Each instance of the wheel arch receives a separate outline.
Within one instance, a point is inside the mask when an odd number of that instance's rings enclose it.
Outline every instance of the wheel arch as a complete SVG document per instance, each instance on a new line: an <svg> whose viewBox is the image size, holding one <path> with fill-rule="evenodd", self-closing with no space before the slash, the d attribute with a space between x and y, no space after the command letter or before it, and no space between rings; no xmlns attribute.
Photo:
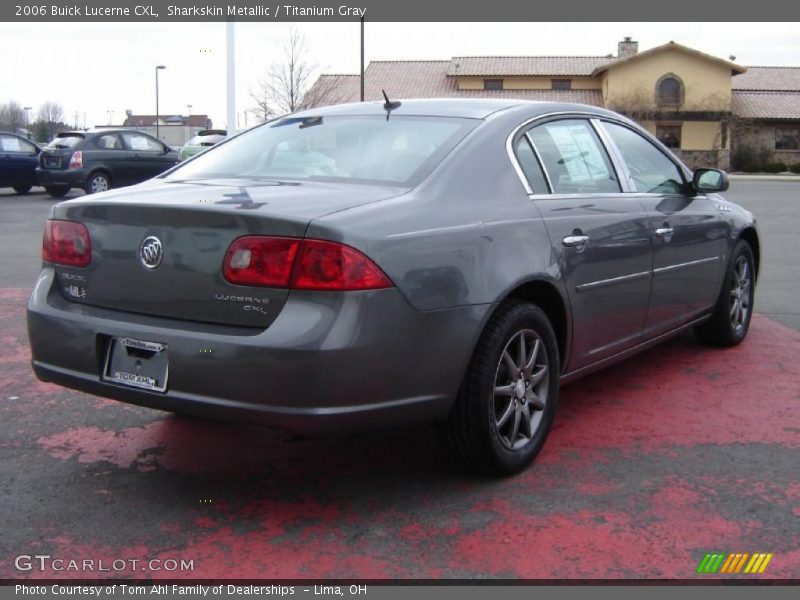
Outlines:
<svg viewBox="0 0 800 600"><path fill-rule="evenodd" d="M756 277L758 276L760 269L760 261L761 257L760 252L760 241L757 233L754 227L747 227L739 234L739 239L746 241L750 246L754 256Z"/></svg>
<svg viewBox="0 0 800 600"><path fill-rule="evenodd" d="M508 300L520 300L530 302L534 304L544 311L554 329L558 346L561 372L565 368L569 355L571 336L571 322L568 311L569 303L555 282L545 279L531 279L517 284L506 292L493 306L492 310L487 313L473 345L473 354L481 334L500 306Z"/></svg>
<svg viewBox="0 0 800 600"><path fill-rule="evenodd" d="M107 167L103 166L97 166L90 171L86 178L84 182L84 186L88 185L89 182L94 175L101 173L106 176L109 182L109 190L113 183L113 178L110 171Z"/></svg>

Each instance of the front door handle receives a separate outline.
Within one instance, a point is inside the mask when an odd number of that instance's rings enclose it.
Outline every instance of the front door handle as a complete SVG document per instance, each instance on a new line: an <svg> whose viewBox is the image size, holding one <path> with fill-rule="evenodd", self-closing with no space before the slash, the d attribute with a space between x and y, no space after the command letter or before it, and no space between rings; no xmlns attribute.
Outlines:
<svg viewBox="0 0 800 600"><path fill-rule="evenodd" d="M656 235L662 239L666 243L670 242L674 233L674 228L666 226L667 227L657 228L655 231Z"/></svg>
<svg viewBox="0 0 800 600"><path fill-rule="evenodd" d="M562 245L566 247L573 248L578 252L582 252L585 248L589 240L589 236L573 234L574 235L567 236L562 239Z"/></svg>

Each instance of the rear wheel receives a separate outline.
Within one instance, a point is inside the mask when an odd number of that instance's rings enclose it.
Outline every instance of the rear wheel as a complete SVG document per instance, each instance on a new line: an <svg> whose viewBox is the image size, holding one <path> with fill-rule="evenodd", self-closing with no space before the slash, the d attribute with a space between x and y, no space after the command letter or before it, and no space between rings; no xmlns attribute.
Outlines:
<svg viewBox="0 0 800 600"><path fill-rule="evenodd" d="M85 184L84 189L87 194L92 194L107 191L111 186L110 178L106 173L100 172L95 172L88 177Z"/></svg>
<svg viewBox="0 0 800 600"><path fill-rule="evenodd" d="M559 380L559 353L553 328L542 310L528 302L510 301L500 306L484 330L470 364L455 405L442 429L444 439L458 459L474 470L493 475L507 475L521 471L531 462L544 443L551 426L557 403Z"/></svg>
<svg viewBox="0 0 800 600"><path fill-rule="evenodd" d="M749 328L754 302L755 272L755 263L751 247L746 241L740 240L736 245L726 272L722 288L711 318L694 329L696 334L702 342L716 346L731 346L739 344L745 337Z"/></svg>
<svg viewBox="0 0 800 600"><path fill-rule="evenodd" d="M28 194L32 188L32 186L30 185L20 185L18 186L13 186L13 188L18 194L23 195Z"/></svg>
<svg viewBox="0 0 800 600"><path fill-rule="evenodd" d="M61 185L56 185L54 186L45 186L45 190L51 197L58 198L65 196L70 190L69 186Z"/></svg>

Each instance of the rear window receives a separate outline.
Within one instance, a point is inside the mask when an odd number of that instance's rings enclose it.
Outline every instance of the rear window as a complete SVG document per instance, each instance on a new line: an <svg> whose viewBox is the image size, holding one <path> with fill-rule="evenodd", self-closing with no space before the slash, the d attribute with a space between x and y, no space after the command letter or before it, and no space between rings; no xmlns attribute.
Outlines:
<svg viewBox="0 0 800 600"><path fill-rule="evenodd" d="M414 185L428 174L433 168L479 121L459 118L396 116L355 117L334 116L330 117L287 117L253 129L207 152L168 175L167 180L180 180L202 178L247 178L373 182L403 185Z"/></svg>
<svg viewBox="0 0 800 600"><path fill-rule="evenodd" d="M224 139L225 139L225 135L215 134L207 134L203 135L198 135L192 138L188 141L186 145L191 146L210 146L215 144Z"/></svg>
<svg viewBox="0 0 800 600"><path fill-rule="evenodd" d="M85 139L81 136L58 136L47 145L48 148L71 148Z"/></svg>

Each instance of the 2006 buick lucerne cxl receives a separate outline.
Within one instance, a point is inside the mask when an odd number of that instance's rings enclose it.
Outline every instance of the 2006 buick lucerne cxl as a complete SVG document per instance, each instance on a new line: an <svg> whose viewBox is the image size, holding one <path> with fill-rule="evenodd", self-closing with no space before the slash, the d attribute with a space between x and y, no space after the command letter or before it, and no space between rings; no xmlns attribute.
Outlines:
<svg viewBox="0 0 800 600"><path fill-rule="evenodd" d="M728 346L742 342L749 328L760 245L753 215L717 194L728 187L727 175L711 168L692 172L638 125L612 112L589 106L502 100L387 101L313 109L269 122L243 133L141 185L55 204L45 228L42 269L28 306L28 321L34 369L40 379L118 400L174 412L260 423L303 433L371 429L417 421L436 422L457 455L473 468L500 475L525 468L543 445L554 416L561 385L690 328L711 345Z"/></svg>

